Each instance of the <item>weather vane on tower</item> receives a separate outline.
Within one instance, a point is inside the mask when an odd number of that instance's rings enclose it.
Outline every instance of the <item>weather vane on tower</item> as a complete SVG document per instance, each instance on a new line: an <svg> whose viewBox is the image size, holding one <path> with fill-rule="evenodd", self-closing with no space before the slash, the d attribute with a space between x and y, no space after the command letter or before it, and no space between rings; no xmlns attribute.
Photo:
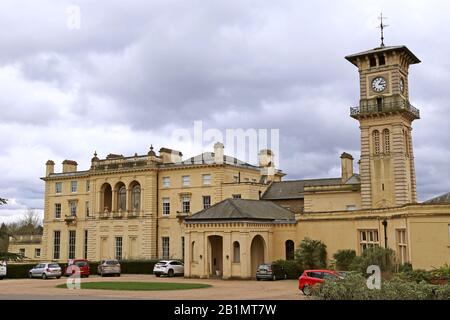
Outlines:
<svg viewBox="0 0 450 320"><path fill-rule="evenodd" d="M382 13L381 13L379 18L378 19L380 20L380 24L378 28L380 28L381 34L381 45L379 46L383 47L385 46L384 41L384 28L390 26L386 24L383 24L383 19L387 19L387 17L383 17Z"/></svg>

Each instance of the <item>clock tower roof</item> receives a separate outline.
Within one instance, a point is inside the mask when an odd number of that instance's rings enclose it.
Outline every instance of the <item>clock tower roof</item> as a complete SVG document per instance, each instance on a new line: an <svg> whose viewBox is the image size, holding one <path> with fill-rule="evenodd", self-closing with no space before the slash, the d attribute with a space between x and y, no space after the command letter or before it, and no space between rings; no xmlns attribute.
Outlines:
<svg viewBox="0 0 450 320"><path fill-rule="evenodd" d="M390 53L397 52L403 54L408 58L409 64L414 64L422 62L406 47L406 46L403 45L399 46L381 46L373 49L358 53L346 56L345 58L350 62L356 66L358 66L357 61L359 59L361 59L367 56L373 55Z"/></svg>

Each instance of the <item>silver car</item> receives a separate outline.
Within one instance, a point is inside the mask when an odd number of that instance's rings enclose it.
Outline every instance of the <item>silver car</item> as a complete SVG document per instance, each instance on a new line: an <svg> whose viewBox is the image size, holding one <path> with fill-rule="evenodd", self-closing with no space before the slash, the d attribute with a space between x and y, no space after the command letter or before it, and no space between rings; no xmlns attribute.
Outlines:
<svg viewBox="0 0 450 320"><path fill-rule="evenodd" d="M46 279L52 277L54 277L58 279L61 277L62 273L61 267L56 263L41 263L32 268L29 272L29 278L41 278L45 280Z"/></svg>
<svg viewBox="0 0 450 320"><path fill-rule="evenodd" d="M5 261L0 261L0 280L4 280L2 279L6 276L7 272L7 265Z"/></svg>
<svg viewBox="0 0 450 320"><path fill-rule="evenodd" d="M102 276L109 275L120 276L121 274L121 268L120 264L118 260L112 259L114 260L102 260L98 266L98 274Z"/></svg>

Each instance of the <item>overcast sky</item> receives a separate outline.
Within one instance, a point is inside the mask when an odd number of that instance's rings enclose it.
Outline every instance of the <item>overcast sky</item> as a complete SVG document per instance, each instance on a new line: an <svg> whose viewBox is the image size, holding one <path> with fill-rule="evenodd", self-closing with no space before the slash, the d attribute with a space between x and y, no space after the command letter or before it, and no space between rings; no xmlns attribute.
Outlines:
<svg viewBox="0 0 450 320"><path fill-rule="evenodd" d="M185 0L111 1L37 1L1 0L0 5L0 169L0 197L9 198L9 204L0 208L0 222L16 220L27 208L43 209L44 182L39 179L45 174L45 161L53 159L59 172L63 159L75 159L82 170L87 169L95 149L101 158L110 153L129 155L147 153L149 146L176 148L189 157L196 151L180 142L174 145L170 138L175 129L193 130L194 121L201 120L205 128L280 129L279 167L287 174L287 179L340 176L340 155L344 150L359 158L359 124L349 116L349 107L359 104L358 70L343 58L347 55L379 46L378 16L381 11L387 16L386 45L407 45L423 62L410 68L410 102L421 110L422 119L413 123L413 136L419 198L423 200L450 191L450 133L450 44L449 1L335 1ZM74 15L73 4L80 9L80 29Z"/></svg>

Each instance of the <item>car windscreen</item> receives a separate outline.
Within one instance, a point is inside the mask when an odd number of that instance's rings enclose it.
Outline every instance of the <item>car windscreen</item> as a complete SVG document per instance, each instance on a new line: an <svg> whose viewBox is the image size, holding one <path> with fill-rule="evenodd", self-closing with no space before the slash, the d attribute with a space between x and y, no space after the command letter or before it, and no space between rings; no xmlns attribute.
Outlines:
<svg viewBox="0 0 450 320"><path fill-rule="evenodd" d="M116 260L109 260L105 262L105 264L110 265L116 265L120 263Z"/></svg>
<svg viewBox="0 0 450 320"><path fill-rule="evenodd" d="M49 264L48 267L51 268L58 268L61 267L57 264Z"/></svg>
<svg viewBox="0 0 450 320"><path fill-rule="evenodd" d="M83 267L88 265L87 262L83 261L79 261L74 264L79 267Z"/></svg>
<svg viewBox="0 0 450 320"><path fill-rule="evenodd" d="M270 269L270 265L259 265L258 269L261 270L269 270Z"/></svg>

